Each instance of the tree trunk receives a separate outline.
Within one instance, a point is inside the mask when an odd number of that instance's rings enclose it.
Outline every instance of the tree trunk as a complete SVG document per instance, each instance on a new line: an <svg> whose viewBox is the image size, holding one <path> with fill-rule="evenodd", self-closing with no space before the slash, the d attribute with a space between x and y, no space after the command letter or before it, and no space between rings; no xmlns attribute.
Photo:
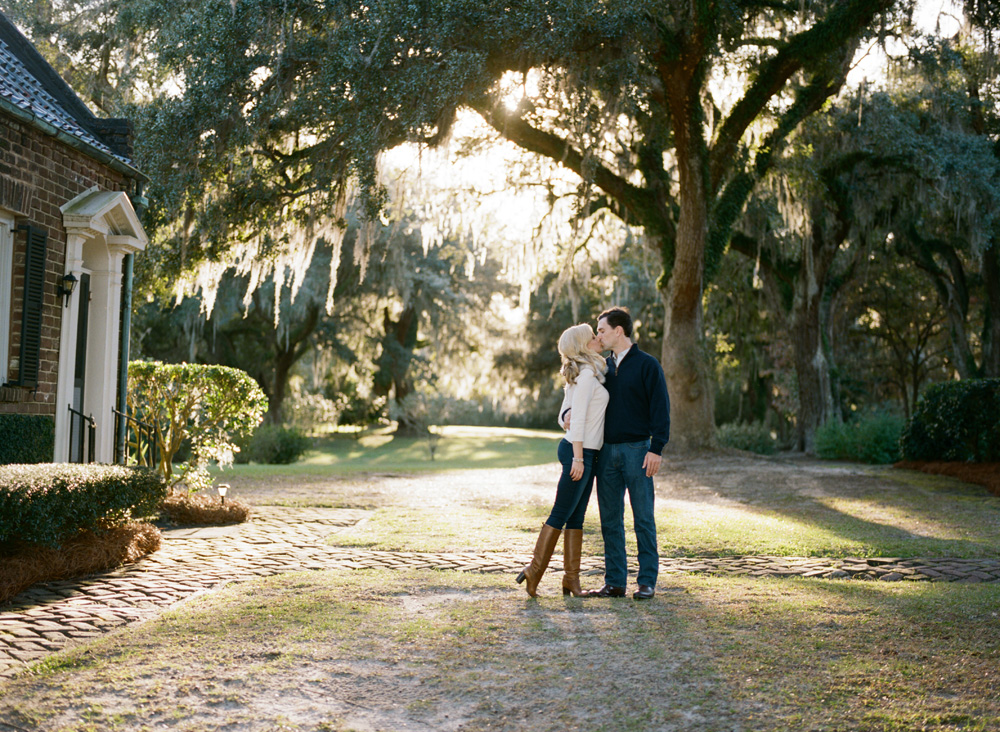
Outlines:
<svg viewBox="0 0 1000 732"><path fill-rule="evenodd" d="M910 226L906 234L910 244L903 252L919 268L927 273L936 289L947 316L952 355L952 364L961 379L974 378L980 374L970 342L967 324L970 299L965 269L954 248L939 240L925 239L918 234L914 226Z"/></svg>
<svg viewBox="0 0 1000 732"><path fill-rule="evenodd" d="M994 241L991 247L982 254L982 277L986 293L986 299L984 305L984 325L982 341L982 356L981 375L985 378L1000 378L1000 253L998 249L1000 242Z"/></svg>
<svg viewBox="0 0 1000 732"><path fill-rule="evenodd" d="M418 314L411 304L405 308L398 319L394 321L391 317L387 307L384 312L383 325L385 336L383 343L383 351L375 377L376 395L389 396L390 388L399 413L395 435L402 436L422 436L428 433L427 425L418 417L404 412L403 401L415 390L410 371L417 342Z"/></svg>
<svg viewBox="0 0 1000 732"><path fill-rule="evenodd" d="M293 367L309 350L308 338L316 329L319 323L320 306L314 304L308 306L305 319L292 333L282 338L280 332L275 332L275 362L273 388L268 394L269 400L266 418L268 423L278 425L282 424L282 405L287 392L288 380Z"/></svg>
<svg viewBox="0 0 1000 732"><path fill-rule="evenodd" d="M678 452L712 448L715 444L714 401L702 324L701 299L701 247L694 243L684 243L683 225L678 232L677 259L666 291L664 334L662 358L671 405L671 430L670 443ZM690 255L685 262L682 254L685 250Z"/></svg>
<svg viewBox="0 0 1000 732"><path fill-rule="evenodd" d="M797 450L812 454L815 449L815 435L818 428L835 415L830 361L823 342L823 334L827 324L824 315L823 300L828 284L828 276L839 246L847 230L842 222L839 230L830 236L823 223L824 214L823 205L817 205L811 213L812 223L810 235L803 243L801 260L795 284L792 319L793 349L798 386L799 406L797 422Z"/></svg>
<svg viewBox="0 0 1000 732"><path fill-rule="evenodd" d="M823 349L821 326L818 310L818 295L813 295L803 307L802 311L795 313L792 331L795 366L798 384L799 406L797 424L797 449L807 453L814 453L816 430L834 415L829 362Z"/></svg>
<svg viewBox="0 0 1000 732"><path fill-rule="evenodd" d="M679 213L673 261L665 294L665 317L662 359L671 405L671 427L670 444L678 451L709 449L716 447L713 388L702 322L702 303L705 249L708 233L708 210L707 157L698 122L700 111L694 106L700 103L698 95L684 84L669 94L673 114L679 178Z"/></svg>

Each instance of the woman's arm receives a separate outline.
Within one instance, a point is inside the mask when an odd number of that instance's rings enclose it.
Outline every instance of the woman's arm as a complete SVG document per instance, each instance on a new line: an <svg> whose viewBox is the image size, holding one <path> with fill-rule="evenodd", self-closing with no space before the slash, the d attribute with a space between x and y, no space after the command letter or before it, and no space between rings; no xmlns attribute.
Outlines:
<svg viewBox="0 0 1000 732"><path fill-rule="evenodd" d="M569 430L568 422L571 412L571 400L569 392L569 386L564 388L564 397L557 416L557 422L560 427L565 430Z"/></svg>
<svg viewBox="0 0 1000 732"><path fill-rule="evenodd" d="M572 410L571 424L566 439L572 443L579 441L581 445L581 452L578 457L582 457L582 442L585 436L587 418L590 404L593 398L594 390L597 384L596 376L593 370L589 368L582 368L577 378L571 401Z"/></svg>

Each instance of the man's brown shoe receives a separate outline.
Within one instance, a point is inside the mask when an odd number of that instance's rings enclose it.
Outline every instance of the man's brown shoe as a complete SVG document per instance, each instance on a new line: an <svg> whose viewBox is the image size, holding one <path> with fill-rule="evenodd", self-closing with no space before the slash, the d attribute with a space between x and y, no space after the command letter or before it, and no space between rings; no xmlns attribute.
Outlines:
<svg viewBox="0 0 1000 732"><path fill-rule="evenodd" d="M623 587L617 587L605 584L600 590L591 590L582 593L581 597L596 598L625 597L626 593L626 589Z"/></svg>
<svg viewBox="0 0 1000 732"><path fill-rule="evenodd" d="M637 591L633 594L633 598L636 600L650 599L654 597L655 591L653 587L644 585L638 585Z"/></svg>

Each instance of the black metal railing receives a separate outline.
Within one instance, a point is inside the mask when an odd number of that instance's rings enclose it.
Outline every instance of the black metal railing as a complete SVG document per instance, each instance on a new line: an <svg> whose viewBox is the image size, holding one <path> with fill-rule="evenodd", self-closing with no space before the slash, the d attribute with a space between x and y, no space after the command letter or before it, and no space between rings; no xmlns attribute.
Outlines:
<svg viewBox="0 0 1000 732"><path fill-rule="evenodd" d="M113 408L112 410L115 420L116 433L115 462L119 464L130 464L148 467L156 467L158 460L158 452L154 426L141 421L130 415Z"/></svg>
<svg viewBox="0 0 1000 732"><path fill-rule="evenodd" d="M70 447L69 462L76 463L95 463L96 423L94 419L70 407Z"/></svg>

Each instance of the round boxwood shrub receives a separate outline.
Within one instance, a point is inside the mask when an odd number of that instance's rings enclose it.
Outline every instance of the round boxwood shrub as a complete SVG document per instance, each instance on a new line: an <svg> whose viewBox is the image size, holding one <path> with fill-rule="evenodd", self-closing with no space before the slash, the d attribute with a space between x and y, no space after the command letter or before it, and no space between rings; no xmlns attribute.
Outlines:
<svg viewBox="0 0 1000 732"><path fill-rule="evenodd" d="M902 453L905 460L933 461L1000 462L1000 379L976 379L936 384L926 390L902 436Z"/></svg>

